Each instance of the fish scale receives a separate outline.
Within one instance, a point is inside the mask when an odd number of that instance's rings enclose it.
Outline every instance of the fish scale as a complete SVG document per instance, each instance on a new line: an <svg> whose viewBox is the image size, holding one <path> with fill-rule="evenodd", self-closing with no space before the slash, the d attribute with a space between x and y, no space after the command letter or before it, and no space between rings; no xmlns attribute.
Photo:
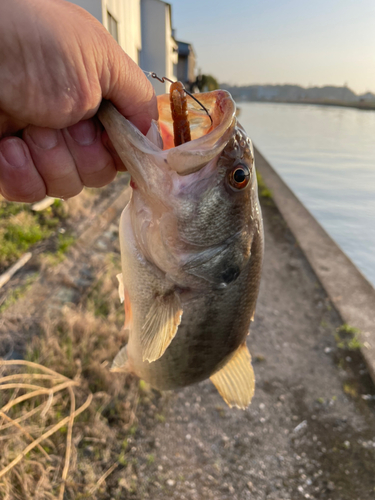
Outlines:
<svg viewBox="0 0 375 500"><path fill-rule="evenodd" d="M109 103L103 101L99 116L117 152L136 182L137 187L123 213L120 226L123 285L128 315L126 326L129 332L128 344L121 349L113 364L113 370L132 372L159 390L179 388L210 378L228 405L244 408L250 403L254 390L254 376L246 341L251 321L254 316L260 281L263 255L263 229L251 142L237 122L235 104L227 92L221 90L199 95L199 99L211 115L212 127L207 122L207 115L193 101L188 105L189 116L193 116L192 140L173 148L170 136L174 124L169 108L169 95L158 97L159 123L153 122L146 138Z"/></svg>

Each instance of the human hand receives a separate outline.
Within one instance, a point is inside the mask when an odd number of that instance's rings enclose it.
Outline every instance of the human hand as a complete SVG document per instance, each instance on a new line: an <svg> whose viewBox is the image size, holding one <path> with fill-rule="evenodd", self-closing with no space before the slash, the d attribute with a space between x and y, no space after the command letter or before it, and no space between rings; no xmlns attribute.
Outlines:
<svg viewBox="0 0 375 500"><path fill-rule="evenodd" d="M0 193L10 201L34 202L43 199L46 195L67 198L77 195L84 186L101 187L112 181L117 171L125 169L110 144L99 121L95 116L102 98L111 100L118 110L145 134L152 120L157 118L156 98L152 86L138 66L129 58L103 26L84 10L64 0L13 0L0 2Z"/></svg>

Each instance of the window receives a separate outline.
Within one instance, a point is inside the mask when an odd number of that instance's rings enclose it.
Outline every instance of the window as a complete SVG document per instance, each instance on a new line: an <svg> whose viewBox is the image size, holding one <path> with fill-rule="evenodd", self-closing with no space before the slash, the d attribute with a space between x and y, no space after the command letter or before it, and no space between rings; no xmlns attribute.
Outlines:
<svg viewBox="0 0 375 500"><path fill-rule="evenodd" d="M107 11L107 19L108 29L109 33L113 36L116 41L118 42L118 24L115 18Z"/></svg>

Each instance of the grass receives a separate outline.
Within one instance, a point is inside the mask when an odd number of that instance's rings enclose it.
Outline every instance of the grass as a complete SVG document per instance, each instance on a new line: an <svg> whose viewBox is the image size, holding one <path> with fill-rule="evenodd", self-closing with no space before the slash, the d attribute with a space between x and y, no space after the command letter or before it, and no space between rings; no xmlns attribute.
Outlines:
<svg viewBox="0 0 375 500"><path fill-rule="evenodd" d="M74 241L73 236L82 221L90 216L113 189L113 187L108 186L99 190L86 188L78 195L64 202L58 199L49 207L39 212L34 212L29 204L22 203L8 202L0 194L0 273L16 262L18 258L36 244L48 239L46 246L54 248L46 248L44 254L47 266L55 265L62 261L66 252ZM59 233L58 229L62 230L62 225L69 228L66 233ZM126 185L121 180L119 184ZM129 179L127 175L123 180Z"/></svg>
<svg viewBox="0 0 375 500"><path fill-rule="evenodd" d="M2 453L0 459L0 498L32 498L36 496L42 484L46 486L46 493L58 492L58 499L63 500L72 454L72 435L75 418L89 407L93 397L90 393L86 400L80 407L76 408L76 396L73 388L79 386L79 382L68 378L46 367L27 361L8 361L0 360L0 368L3 373L0 383L0 434L3 439ZM51 442L50 438L57 434L60 441L58 432L66 425L65 452L64 460L54 454L56 446L42 448L41 443ZM53 469L61 470L60 480L54 487L48 479L47 469L41 464L41 458ZM61 418L56 418L55 408L61 408L68 414ZM61 397L64 391L68 393L68 398ZM64 400L70 398L68 406Z"/></svg>
<svg viewBox="0 0 375 500"><path fill-rule="evenodd" d="M64 260L65 256L69 249L74 243L76 239L71 233L67 232L60 233L60 231L57 235L56 249L55 252L45 252L44 257L46 264L50 266L54 266L58 264Z"/></svg>
<svg viewBox="0 0 375 500"><path fill-rule="evenodd" d="M98 276L95 284L88 295L86 303L87 310L93 314L97 318L105 318L112 323L119 329L124 325L124 309L120 304L118 293L118 282L115 276L121 268L120 256L117 254L111 254L111 253L106 256L107 267L105 272L102 276Z"/></svg>
<svg viewBox="0 0 375 500"><path fill-rule="evenodd" d="M138 424L137 409L142 416L156 413L156 391L127 374L110 372L110 363L126 340L122 328L124 321L124 310L119 301L116 275L121 267L119 254L115 252L101 261L95 283L90 291L83 292L80 304L42 310L32 320L30 328L36 334L27 347L25 358L26 364L22 366L13 361L7 365L0 359L0 430L0 500L50 499L79 500L88 499L129 498L138 491L141 479L137 476L139 467L152 467L153 451L135 460L133 449L141 435ZM55 248L55 258L63 257L75 240L69 229L89 215L96 198L87 192L81 201L77 197L64 203L58 200L48 209L34 214L28 205L8 203L0 199L0 249L8 246L0 260L0 270L10 265L31 246L49 238L43 248ZM34 278L30 277L25 283L11 292L0 306L2 312L26 293ZM63 224L67 232L58 232L67 210L72 219ZM25 311L24 323L31 319ZM158 425L156 418L152 425Z"/></svg>
<svg viewBox="0 0 375 500"><path fill-rule="evenodd" d="M355 399L356 398L358 397L358 391L355 384L347 382L343 384L343 389L345 393Z"/></svg>
<svg viewBox="0 0 375 500"><path fill-rule="evenodd" d="M59 233L58 236L58 240L57 253L63 255L68 251L70 247L74 242L75 241L75 237L69 233Z"/></svg>
<svg viewBox="0 0 375 500"><path fill-rule="evenodd" d="M351 351L356 351L360 349L362 345L359 339L360 330L351 326L347 324L342 324L336 331L335 338L338 348Z"/></svg>
<svg viewBox="0 0 375 500"><path fill-rule="evenodd" d="M49 229L45 230L39 223L34 215L26 211L22 211L15 215L10 216L9 219L2 220L0 227L0 265L4 266L9 264L14 260L19 257L32 245L38 242L44 237L48 237L50 233Z"/></svg>
<svg viewBox="0 0 375 500"><path fill-rule="evenodd" d="M4 312L7 308L16 303L18 299L22 298L27 292L38 277L38 273L33 273L28 276L23 284L11 290L4 300L0 305L0 314Z"/></svg>
<svg viewBox="0 0 375 500"><path fill-rule="evenodd" d="M60 200L55 200L52 206L41 212L32 212L30 205L10 202L0 199L0 269L8 267L12 264L25 252L33 245L51 236L61 222L66 216L65 210Z"/></svg>
<svg viewBox="0 0 375 500"><path fill-rule="evenodd" d="M268 199L272 199L273 197L271 190L268 189L260 173L258 172L257 172L258 192L258 193L261 198Z"/></svg>
<svg viewBox="0 0 375 500"><path fill-rule="evenodd" d="M107 264L95 287L80 306L66 306L52 316L43 318L40 324L40 334L34 338L28 348L24 365L17 361L6 362L0 360L0 500L41 499L73 500L103 497L104 491L111 491L112 498L123 498L137 489L136 472L138 466L130 452L137 434L138 424L135 412L139 402L139 382L126 374L109 372L110 363L125 340L121 329L124 319L123 309L118 299L117 284L115 276L119 265L119 255L110 255ZM144 462L150 464L153 457L144 457ZM102 311L105 306L106 316L94 312Z"/></svg>

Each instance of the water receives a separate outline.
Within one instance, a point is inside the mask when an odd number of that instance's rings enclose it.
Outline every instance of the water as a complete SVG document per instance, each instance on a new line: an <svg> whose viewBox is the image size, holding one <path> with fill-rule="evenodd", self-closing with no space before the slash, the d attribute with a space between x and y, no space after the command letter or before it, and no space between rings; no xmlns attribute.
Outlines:
<svg viewBox="0 0 375 500"><path fill-rule="evenodd" d="M375 112L347 108L269 103L240 103L241 112L240 120L253 142L292 190L366 277L375 287Z"/></svg>

